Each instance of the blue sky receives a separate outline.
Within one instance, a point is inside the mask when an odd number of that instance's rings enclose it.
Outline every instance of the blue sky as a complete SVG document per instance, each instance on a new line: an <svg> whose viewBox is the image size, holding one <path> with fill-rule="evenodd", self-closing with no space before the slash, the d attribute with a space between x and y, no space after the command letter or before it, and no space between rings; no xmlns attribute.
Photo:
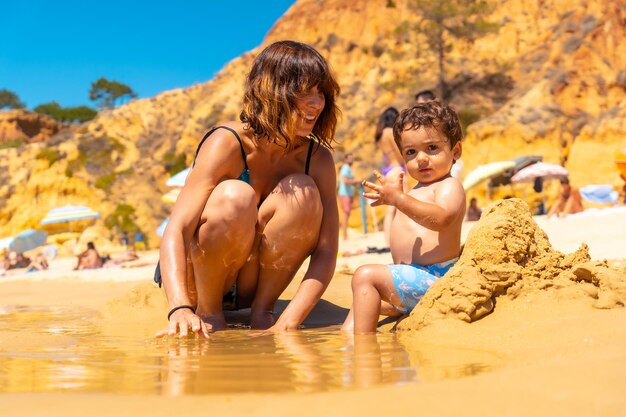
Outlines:
<svg viewBox="0 0 626 417"><path fill-rule="evenodd" d="M151 97L163 91L209 80L230 60L258 46L277 19L285 13L296 0L240 1L161 1L109 0L98 2L84 0L80 1L29 0L4 2L0 9L2 16L0 27L0 89L5 88L15 92L30 109L45 102L58 101L62 106L93 105L87 97L91 82L103 77L127 84L137 92L140 97Z"/></svg>

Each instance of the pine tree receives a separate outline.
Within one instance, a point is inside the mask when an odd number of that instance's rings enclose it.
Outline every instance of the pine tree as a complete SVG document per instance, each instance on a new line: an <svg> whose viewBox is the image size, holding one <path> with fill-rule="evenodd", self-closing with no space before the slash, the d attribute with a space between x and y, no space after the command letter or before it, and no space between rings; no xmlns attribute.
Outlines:
<svg viewBox="0 0 626 417"><path fill-rule="evenodd" d="M486 20L487 15L493 10L493 5L486 0L410 0L410 7L421 15L421 19L416 27L426 36L428 47L437 54L438 70L438 85L440 96L443 100L447 100L449 93L446 81L446 55L451 50L453 40L462 40L473 41L487 33L496 29L499 26Z"/></svg>

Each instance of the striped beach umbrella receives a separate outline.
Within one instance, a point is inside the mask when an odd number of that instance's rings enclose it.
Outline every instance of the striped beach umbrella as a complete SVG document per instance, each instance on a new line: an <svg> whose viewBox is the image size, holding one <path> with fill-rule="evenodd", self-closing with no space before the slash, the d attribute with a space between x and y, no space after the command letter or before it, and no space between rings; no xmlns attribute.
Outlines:
<svg viewBox="0 0 626 417"><path fill-rule="evenodd" d="M187 168L169 178L166 183L166 186L171 187L183 187L185 183L186 179L189 174L191 170L191 168Z"/></svg>
<svg viewBox="0 0 626 417"><path fill-rule="evenodd" d="M537 178L549 179L558 178L564 178L569 175L568 170L559 165L549 163L539 162L522 169L511 178L512 183L532 182Z"/></svg>
<svg viewBox="0 0 626 417"><path fill-rule="evenodd" d="M99 218L100 214L88 207L84 206L79 206L67 205L50 210L40 222L40 224L45 225L64 222L71 222L77 220L93 218Z"/></svg>
<svg viewBox="0 0 626 417"><path fill-rule="evenodd" d="M477 167L466 176L463 182L463 186L465 190L469 190L484 181L502 173L502 172L515 166L515 161L502 161L500 162L496 162L480 165Z"/></svg>
<svg viewBox="0 0 626 417"><path fill-rule="evenodd" d="M171 190L170 191L161 197L162 201L166 202L167 203L175 203L180 193L180 188L176 188Z"/></svg>

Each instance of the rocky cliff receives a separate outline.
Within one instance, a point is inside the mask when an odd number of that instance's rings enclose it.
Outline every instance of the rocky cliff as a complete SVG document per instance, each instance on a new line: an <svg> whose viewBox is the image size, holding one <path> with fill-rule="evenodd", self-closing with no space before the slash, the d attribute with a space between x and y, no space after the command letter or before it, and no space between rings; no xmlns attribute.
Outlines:
<svg viewBox="0 0 626 417"><path fill-rule="evenodd" d="M87 204L103 213L103 219L113 214L131 221L147 233L152 243L157 241L153 231L171 208L159 199L166 192L165 181L181 162L189 164L202 133L216 121L237 118L243 81L252 60L263 46L280 39L294 39L312 44L327 57L343 89L339 102L343 115L337 134L336 160L347 150L357 154L356 170L363 174L378 165L373 144L373 134L376 117L388 106L406 107L417 90L437 87L436 55L427 48L424 35L412 28L419 18L404 0L299 0L278 20L259 47L228 63L212 81L182 89L169 91L148 99L136 100L114 110L101 112L96 119L70 131L62 131L46 141L0 149L0 237L37 224L48 209L61 204ZM530 154L543 154L546 161L566 164L575 184L620 182L612 157L626 137L626 3L622 0L498 0L489 18L499 29L473 42L456 42L448 54L446 70L451 89L450 102L470 125L467 131L463 157L466 173L478 164Z"/></svg>

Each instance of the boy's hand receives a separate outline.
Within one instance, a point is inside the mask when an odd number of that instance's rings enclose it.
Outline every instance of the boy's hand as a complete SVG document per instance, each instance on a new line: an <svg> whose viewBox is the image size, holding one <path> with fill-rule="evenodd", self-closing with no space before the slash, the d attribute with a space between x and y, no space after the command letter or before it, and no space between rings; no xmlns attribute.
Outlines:
<svg viewBox="0 0 626 417"><path fill-rule="evenodd" d="M403 181L404 173L399 173L395 178L385 177L378 171L374 171L374 175L380 183L380 185L367 181L362 182L364 186L372 190L372 192L366 192L363 194L365 198L376 200L370 206L388 205L395 206L399 196L403 194Z"/></svg>

